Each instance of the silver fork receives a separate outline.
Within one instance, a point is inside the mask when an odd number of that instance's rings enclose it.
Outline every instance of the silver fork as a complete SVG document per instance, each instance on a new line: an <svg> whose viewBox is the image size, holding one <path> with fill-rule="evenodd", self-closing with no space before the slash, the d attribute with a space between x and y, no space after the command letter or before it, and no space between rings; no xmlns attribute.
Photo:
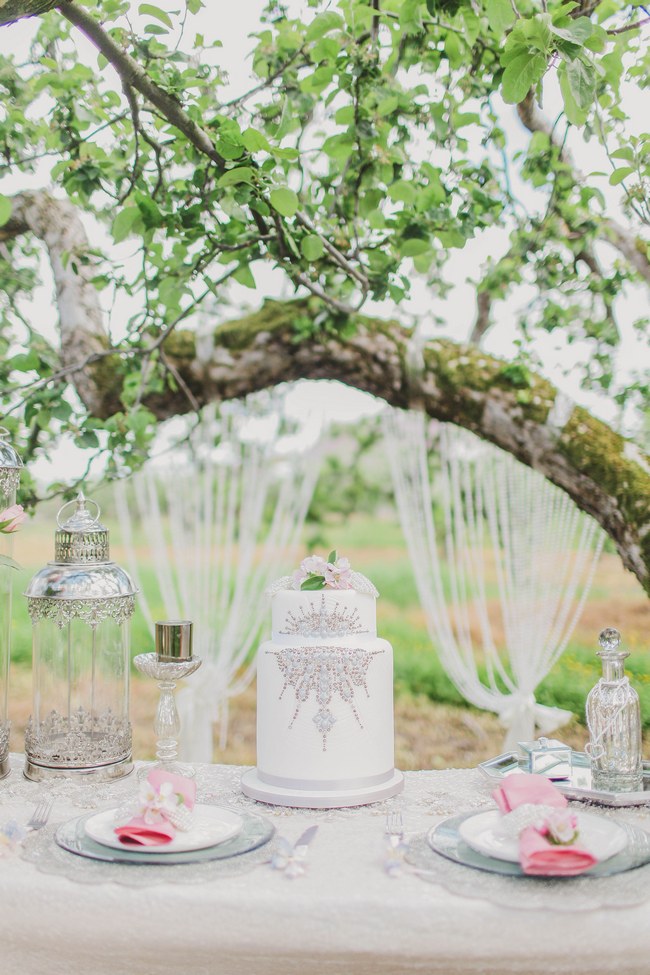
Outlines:
<svg viewBox="0 0 650 975"><path fill-rule="evenodd" d="M402 842L404 834L403 820L401 810L388 811L386 818L385 831L390 846L395 848Z"/></svg>
<svg viewBox="0 0 650 975"><path fill-rule="evenodd" d="M39 801L25 827L34 831L40 829L45 826L49 818L54 802L51 797L44 797Z"/></svg>

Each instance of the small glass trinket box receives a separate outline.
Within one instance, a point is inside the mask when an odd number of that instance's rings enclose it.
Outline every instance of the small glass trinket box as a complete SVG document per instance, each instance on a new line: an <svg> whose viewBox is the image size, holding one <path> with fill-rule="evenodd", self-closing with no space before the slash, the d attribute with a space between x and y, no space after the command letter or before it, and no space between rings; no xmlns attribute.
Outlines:
<svg viewBox="0 0 650 975"><path fill-rule="evenodd" d="M518 746L524 754L529 772L543 775L552 780L563 780L570 779L572 766L571 747L558 740L541 737L537 740L530 742L518 742Z"/></svg>

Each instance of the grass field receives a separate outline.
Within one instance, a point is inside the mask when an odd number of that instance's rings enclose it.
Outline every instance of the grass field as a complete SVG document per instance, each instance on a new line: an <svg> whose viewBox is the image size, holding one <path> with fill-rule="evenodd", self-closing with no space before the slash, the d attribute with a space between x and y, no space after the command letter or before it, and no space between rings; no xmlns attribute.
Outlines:
<svg viewBox="0 0 650 975"><path fill-rule="evenodd" d="M333 547L350 558L354 568L370 577L381 593L377 608L379 633L393 644L395 655L397 761L404 768L441 767L452 764L467 765L495 753L503 733L495 716L469 709L445 674L430 642L400 528L394 517L355 516L345 522L319 526L317 550L325 554ZM565 654L538 689L538 700L574 711L577 721L560 736L577 744L584 744L584 728L580 727L586 695L600 674L600 663L595 654L598 634L604 626L615 626L623 632L625 645L633 651L628 670L641 698L644 726L650 730L650 602L634 577L624 570L616 554L608 551L601 557L590 596ZM14 555L24 568L14 576L13 663L10 695L15 749L22 749L21 731L30 710L31 629L22 592L33 572L53 557L54 511L43 506L15 539ZM254 691L250 690L232 702L228 750L214 755L221 760L247 763L254 760ZM133 680L132 709L136 754L141 757L151 754L153 739L151 724L157 698L155 687L135 673ZM132 632L132 654L153 649L143 618L136 612ZM123 564L117 529L109 522L112 543L111 556ZM296 554L296 561L314 548L314 529L305 530L305 548ZM495 633L500 631L498 603L495 597L489 607ZM153 567L142 565L144 582L152 577Z"/></svg>

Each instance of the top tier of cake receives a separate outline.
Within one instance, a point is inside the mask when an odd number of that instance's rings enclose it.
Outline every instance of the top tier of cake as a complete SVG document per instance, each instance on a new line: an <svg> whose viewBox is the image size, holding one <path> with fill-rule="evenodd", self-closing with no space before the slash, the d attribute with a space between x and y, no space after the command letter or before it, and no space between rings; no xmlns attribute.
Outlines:
<svg viewBox="0 0 650 975"><path fill-rule="evenodd" d="M355 645L357 641L376 637L376 601L374 596L351 589L341 590L325 588L317 591L280 590L274 593L272 601L272 640L276 643L299 646L340 644L344 638L346 645Z"/></svg>

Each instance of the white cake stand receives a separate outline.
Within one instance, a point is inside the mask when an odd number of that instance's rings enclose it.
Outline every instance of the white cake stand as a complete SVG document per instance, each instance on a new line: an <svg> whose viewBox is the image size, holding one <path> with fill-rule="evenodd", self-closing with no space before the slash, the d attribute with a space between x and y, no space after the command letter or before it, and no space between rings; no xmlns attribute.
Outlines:
<svg viewBox="0 0 650 975"><path fill-rule="evenodd" d="M368 804L391 798L402 791L404 783L403 773L395 769L392 776L389 780L378 785L355 789L327 791L290 789L268 784L260 779L257 768L253 768L245 772L241 779L241 787L244 794L252 799L269 804L301 808L338 808Z"/></svg>

